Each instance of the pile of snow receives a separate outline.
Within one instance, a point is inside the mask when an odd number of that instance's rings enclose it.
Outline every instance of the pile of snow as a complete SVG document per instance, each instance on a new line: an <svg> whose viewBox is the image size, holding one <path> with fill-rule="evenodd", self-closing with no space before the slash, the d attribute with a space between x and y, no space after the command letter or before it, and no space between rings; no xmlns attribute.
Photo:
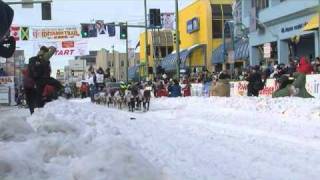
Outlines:
<svg viewBox="0 0 320 180"><path fill-rule="evenodd" d="M76 107L75 103L60 100L50 104L44 109L37 110L33 116L28 118L28 123L22 118L8 117L0 121L0 180L20 180L26 179L57 180L104 180L108 179L113 180L121 179L140 180L161 180L163 176L159 169L151 164L136 151L125 138L119 137L120 133L116 128L110 127L105 127L105 132L98 135L98 131L96 125L92 119L96 117L92 112L84 116L81 113L81 109ZM86 104L87 107L92 104Z"/></svg>
<svg viewBox="0 0 320 180"><path fill-rule="evenodd" d="M190 180L215 179L261 179L265 180L292 179L317 179L320 169L320 102L315 99L283 98L279 99L263 98L213 98L191 97L189 98L170 98L152 99L150 112L145 113L137 112L133 113L91 104L89 99L67 101L62 99L48 104L45 108L37 110L33 116L16 116L14 111L7 112L5 117L0 117L0 180L7 180L39 179L44 180Z"/></svg>

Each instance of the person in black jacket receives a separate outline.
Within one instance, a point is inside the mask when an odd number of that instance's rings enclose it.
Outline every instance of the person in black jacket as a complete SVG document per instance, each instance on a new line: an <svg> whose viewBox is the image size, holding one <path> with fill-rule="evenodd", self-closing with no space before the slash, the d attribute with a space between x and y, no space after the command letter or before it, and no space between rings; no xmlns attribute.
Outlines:
<svg viewBox="0 0 320 180"><path fill-rule="evenodd" d="M10 36L10 37L2 39L0 42L0 56L6 58L10 58L14 54L16 47L16 42L14 38L15 37ZM9 46L6 46L7 45Z"/></svg>
<svg viewBox="0 0 320 180"><path fill-rule="evenodd" d="M248 90L247 95L250 96L254 96L258 97L259 95L259 91L263 89L264 85L261 74L259 71L260 68L257 66L251 70L251 71L249 75L246 79L249 83L247 87Z"/></svg>
<svg viewBox="0 0 320 180"><path fill-rule="evenodd" d="M37 107L43 107L46 100L45 98L49 98L50 99L49 97L43 97L44 90L47 85L53 86L55 88L56 92L60 91L63 87L60 82L50 76L51 74L50 59L56 51L56 47L50 47L48 48L44 46L42 47L41 47L39 52L36 56L29 59L28 69L29 73L29 76L34 80L36 88L37 96L36 94L37 100Z"/></svg>
<svg viewBox="0 0 320 180"><path fill-rule="evenodd" d="M6 58L8 58L12 56L14 52L16 47L16 43L14 37L10 37L8 34L10 34L9 31L14 16L14 12L7 4L0 0L0 56ZM9 45L8 47L4 45Z"/></svg>

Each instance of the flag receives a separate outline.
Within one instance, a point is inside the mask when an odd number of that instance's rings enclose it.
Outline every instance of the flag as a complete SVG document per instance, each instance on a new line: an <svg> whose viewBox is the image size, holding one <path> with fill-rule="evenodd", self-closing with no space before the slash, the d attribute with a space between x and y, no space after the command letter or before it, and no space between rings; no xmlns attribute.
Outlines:
<svg viewBox="0 0 320 180"><path fill-rule="evenodd" d="M21 27L21 39L24 41L28 41L29 39L29 27Z"/></svg>
<svg viewBox="0 0 320 180"><path fill-rule="evenodd" d="M97 32L101 35L102 34L106 34L106 27L103 20L97 20L96 22L96 26Z"/></svg>
<svg viewBox="0 0 320 180"><path fill-rule="evenodd" d="M17 42L18 41L20 40L20 27L16 26L12 26L10 29L10 36L13 36Z"/></svg>
<svg viewBox="0 0 320 180"><path fill-rule="evenodd" d="M88 37L97 37L97 30L95 26L95 24L89 24L88 27Z"/></svg>
<svg viewBox="0 0 320 180"><path fill-rule="evenodd" d="M116 35L115 24L116 23L108 23L107 25L108 33L110 37L114 37Z"/></svg>

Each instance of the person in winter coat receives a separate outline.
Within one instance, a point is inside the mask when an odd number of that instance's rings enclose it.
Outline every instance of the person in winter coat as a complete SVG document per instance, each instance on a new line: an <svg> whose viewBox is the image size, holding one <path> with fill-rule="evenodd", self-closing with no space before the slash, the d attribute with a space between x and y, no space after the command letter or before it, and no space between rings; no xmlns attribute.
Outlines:
<svg viewBox="0 0 320 180"><path fill-rule="evenodd" d="M54 88L56 92L60 91L63 87L60 82L50 76L51 74L50 59L54 54L56 52L56 48L55 47L51 47L47 48L48 47L43 46L38 53L37 56L31 58L30 57L28 66L29 76L35 81L37 93L37 107L43 107L45 103L45 101L49 101L47 100L42 100L47 97L42 96L49 93L44 93L44 89L48 86L53 86L51 87L46 89L50 89Z"/></svg>
<svg viewBox="0 0 320 180"><path fill-rule="evenodd" d="M84 81L81 85L80 89L81 97L82 99L87 97L88 92L88 88L85 82Z"/></svg>
<svg viewBox="0 0 320 180"><path fill-rule="evenodd" d="M262 77L259 71L259 67L257 66L255 67L254 67L249 75L246 79L249 82L247 87L248 91L247 95L250 96L254 96L258 97L259 95L259 91L263 89L264 85L264 82L262 81Z"/></svg>
<svg viewBox="0 0 320 180"><path fill-rule="evenodd" d="M183 96L186 97L191 96L191 83L187 80L182 84L186 84L185 85L182 89L183 93Z"/></svg>
<svg viewBox="0 0 320 180"><path fill-rule="evenodd" d="M12 56L15 51L16 47L16 42L14 37L7 35L9 34L9 30L13 20L14 14L14 13L13 9L1 0L0 1L0 56L6 58L8 58ZM10 46L5 46L8 45Z"/></svg>
<svg viewBox="0 0 320 180"><path fill-rule="evenodd" d="M161 80L160 83L157 88L157 96L155 97L167 97L168 95L168 93L165 87L165 86Z"/></svg>
<svg viewBox="0 0 320 180"><path fill-rule="evenodd" d="M182 96L181 91L181 86L179 84L178 80L175 79L174 82L174 84L169 86L168 89L169 93L170 91L169 95L170 93L169 97L178 97Z"/></svg>
<svg viewBox="0 0 320 180"><path fill-rule="evenodd" d="M211 96L226 97L230 97L230 85L229 80L227 76L221 76L220 74L218 81L211 87L210 94Z"/></svg>
<svg viewBox="0 0 320 180"><path fill-rule="evenodd" d="M33 114L34 112L35 106L36 108L37 92L35 86L35 81L30 77L28 69L24 69L22 72L23 76L23 84L26 98L26 102L28 106L30 113Z"/></svg>
<svg viewBox="0 0 320 180"><path fill-rule="evenodd" d="M0 39L0 56L5 58L9 58L12 57L15 51L16 47L16 42L14 37L10 36L10 37L2 39L1 41ZM10 46L5 46L7 44Z"/></svg>
<svg viewBox="0 0 320 180"><path fill-rule="evenodd" d="M64 93L65 93L67 99L70 99L72 94L71 87L67 84L64 89Z"/></svg>
<svg viewBox="0 0 320 180"><path fill-rule="evenodd" d="M304 57L303 56L300 60L300 61L297 67L297 72L305 74L311 74L313 72L313 68L309 61Z"/></svg>
<svg viewBox="0 0 320 180"><path fill-rule="evenodd" d="M291 84L287 84L286 88L285 86L284 88L283 86L273 93L272 96L274 98L284 97L288 97L292 96L304 98L313 98L313 96L307 92L306 87L305 89L306 79L306 74L300 73L294 73L293 78L294 76L294 82Z"/></svg>
<svg viewBox="0 0 320 180"><path fill-rule="evenodd" d="M0 25L1 23L0 30L0 39L2 39L8 32L11 26L14 16L14 12L12 8L4 2L1 0L0 1Z"/></svg>

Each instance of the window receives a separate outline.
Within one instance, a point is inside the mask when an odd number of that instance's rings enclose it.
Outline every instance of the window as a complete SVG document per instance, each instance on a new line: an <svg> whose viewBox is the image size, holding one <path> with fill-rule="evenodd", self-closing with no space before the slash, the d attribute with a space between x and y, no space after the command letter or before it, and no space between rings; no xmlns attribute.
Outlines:
<svg viewBox="0 0 320 180"><path fill-rule="evenodd" d="M224 25L226 21L233 19L232 9L231 5L223 4L224 5L218 4L214 4L211 6L212 10L212 18L213 16L212 25L212 30L213 38L222 38L223 32L225 30L225 37L230 37L230 29L227 24L225 28L225 29L224 29Z"/></svg>
<svg viewBox="0 0 320 180"><path fill-rule="evenodd" d="M222 38L222 20L213 20L213 25L212 23L213 29L213 38Z"/></svg>
<svg viewBox="0 0 320 180"><path fill-rule="evenodd" d="M257 10L258 13L259 11L265 9L269 7L269 0L252 0L255 1L255 6ZM254 1L253 4L254 6Z"/></svg>

